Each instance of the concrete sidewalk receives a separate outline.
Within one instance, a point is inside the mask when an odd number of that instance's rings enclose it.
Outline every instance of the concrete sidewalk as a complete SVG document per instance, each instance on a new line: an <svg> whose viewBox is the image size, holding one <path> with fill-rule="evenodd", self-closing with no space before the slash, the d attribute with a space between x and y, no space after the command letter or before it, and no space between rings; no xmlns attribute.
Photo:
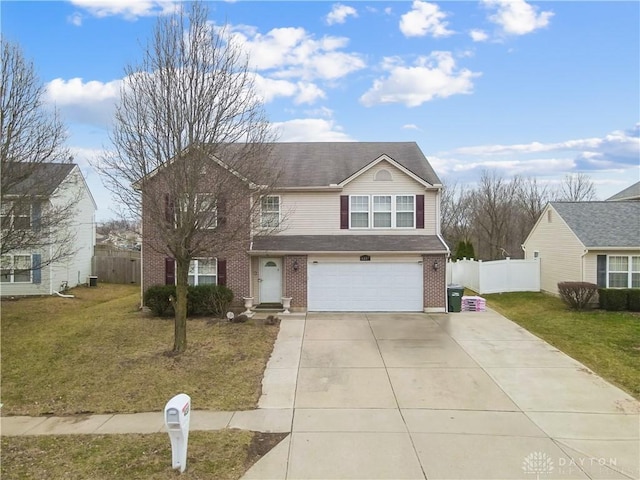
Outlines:
<svg viewBox="0 0 640 480"><path fill-rule="evenodd" d="M244 479L483 479L562 478L627 479L640 477L640 403L588 369L494 311L440 315L406 314L308 314L306 320L285 320L265 375L260 408L294 409L292 433L249 470Z"/></svg>

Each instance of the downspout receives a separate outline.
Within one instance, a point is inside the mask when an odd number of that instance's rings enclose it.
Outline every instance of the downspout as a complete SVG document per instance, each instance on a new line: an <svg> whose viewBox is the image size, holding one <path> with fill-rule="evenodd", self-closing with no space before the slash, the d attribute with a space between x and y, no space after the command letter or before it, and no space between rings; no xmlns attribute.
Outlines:
<svg viewBox="0 0 640 480"><path fill-rule="evenodd" d="M49 275L49 285L50 283L49 290L49 295L51 295L54 293L53 286L53 278L52 265L50 261L47 267ZM52 257L52 246L50 243L49 250L49 259L53 258ZM41 268L41 276L42 274L42 266Z"/></svg>
<svg viewBox="0 0 640 480"><path fill-rule="evenodd" d="M580 281L584 282L586 281L584 276L585 268L585 258L589 251L588 249L584 249L584 250L581 256L581 279Z"/></svg>
<svg viewBox="0 0 640 480"><path fill-rule="evenodd" d="M442 186L440 185L437 190L436 197L436 235L446 249L446 255L444 268L445 268L444 296L445 302L445 313L448 313L448 299L447 278L447 274L448 262L450 258L450 250L448 246L444 240L441 234L441 200Z"/></svg>

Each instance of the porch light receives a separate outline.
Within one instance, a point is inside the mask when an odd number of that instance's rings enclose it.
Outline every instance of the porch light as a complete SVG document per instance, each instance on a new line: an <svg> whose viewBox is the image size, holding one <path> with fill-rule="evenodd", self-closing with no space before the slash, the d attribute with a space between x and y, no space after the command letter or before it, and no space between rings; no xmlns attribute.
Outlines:
<svg viewBox="0 0 640 480"><path fill-rule="evenodd" d="M435 260L433 264L433 269L437 271L439 267L439 265L438 260Z"/></svg>
<svg viewBox="0 0 640 480"><path fill-rule="evenodd" d="M299 267L298 261L296 260L295 259L292 266L294 271L298 271Z"/></svg>

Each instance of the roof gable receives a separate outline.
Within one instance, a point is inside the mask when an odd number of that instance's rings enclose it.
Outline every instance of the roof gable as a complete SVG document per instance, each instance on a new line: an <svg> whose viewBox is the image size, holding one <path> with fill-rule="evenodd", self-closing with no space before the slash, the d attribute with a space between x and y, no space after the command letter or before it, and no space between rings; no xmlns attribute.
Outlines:
<svg viewBox="0 0 640 480"><path fill-rule="evenodd" d="M359 170L339 184L340 187L343 187L381 163L386 162L425 187L432 187L433 185L419 177L387 155L383 154L375 160L370 163Z"/></svg>
<svg viewBox="0 0 640 480"><path fill-rule="evenodd" d="M601 248L605 247L622 248L640 248L640 202L552 202L551 205L586 248Z"/></svg>

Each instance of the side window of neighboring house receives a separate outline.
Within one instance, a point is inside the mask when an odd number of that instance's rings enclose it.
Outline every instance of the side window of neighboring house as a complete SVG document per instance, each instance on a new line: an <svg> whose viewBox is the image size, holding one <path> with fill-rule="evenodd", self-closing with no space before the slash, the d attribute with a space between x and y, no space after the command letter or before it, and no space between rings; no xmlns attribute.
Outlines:
<svg viewBox="0 0 640 480"><path fill-rule="evenodd" d="M275 195L269 195L261 198L261 208L260 225L264 228L274 228L280 226L280 197Z"/></svg>
<svg viewBox="0 0 640 480"><path fill-rule="evenodd" d="M3 255L0 259L0 282L5 283L31 283L32 279L32 256L15 254L16 255Z"/></svg>
<svg viewBox="0 0 640 480"><path fill-rule="evenodd" d="M3 202L0 215L1 217L0 221L3 229L8 229L12 228L16 230L26 230L31 228L31 207L30 203L18 202Z"/></svg>
<svg viewBox="0 0 640 480"><path fill-rule="evenodd" d="M607 275L609 288L640 288L640 256L612 255L608 257L608 264Z"/></svg>
<svg viewBox="0 0 640 480"><path fill-rule="evenodd" d="M217 266L217 260L214 258L203 258L190 261L188 280L189 285L200 285L211 284L215 285L218 283Z"/></svg>

